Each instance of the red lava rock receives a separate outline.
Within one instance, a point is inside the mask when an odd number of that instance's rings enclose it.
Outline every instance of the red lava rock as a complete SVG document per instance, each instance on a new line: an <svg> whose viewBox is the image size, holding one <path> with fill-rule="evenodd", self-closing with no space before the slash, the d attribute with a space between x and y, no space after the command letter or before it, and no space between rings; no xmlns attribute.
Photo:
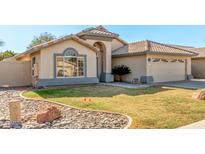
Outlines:
<svg viewBox="0 0 205 154"><path fill-rule="evenodd" d="M205 90L204 90L197 92L193 94L192 98L198 99L201 100L205 100Z"/></svg>
<svg viewBox="0 0 205 154"><path fill-rule="evenodd" d="M42 109L41 110L37 115L37 118L36 119L38 123L52 122L53 121L60 118L61 116L61 112L57 107L51 106L53 107L49 107Z"/></svg>

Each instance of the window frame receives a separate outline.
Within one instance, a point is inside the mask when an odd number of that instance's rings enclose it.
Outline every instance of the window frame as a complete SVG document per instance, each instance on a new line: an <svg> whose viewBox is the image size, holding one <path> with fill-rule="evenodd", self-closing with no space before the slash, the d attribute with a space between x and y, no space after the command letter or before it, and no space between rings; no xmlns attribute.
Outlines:
<svg viewBox="0 0 205 154"><path fill-rule="evenodd" d="M60 78L58 79L67 78L84 78L86 75L85 69L86 70L85 68L86 66L85 62L86 62L85 58L86 60L85 56L78 56L80 55L74 56L69 56L61 55L57 55L55 58L56 63L55 68L55 72L56 70L55 74L55 78ZM64 66L65 58L76 58L77 64L77 76L74 76L66 77L64 74L65 67ZM63 76L58 76L57 62L57 58L60 57L63 59ZM83 59L84 64L83 69L83 76L79 76L79 70L78 59Z"/></svg>

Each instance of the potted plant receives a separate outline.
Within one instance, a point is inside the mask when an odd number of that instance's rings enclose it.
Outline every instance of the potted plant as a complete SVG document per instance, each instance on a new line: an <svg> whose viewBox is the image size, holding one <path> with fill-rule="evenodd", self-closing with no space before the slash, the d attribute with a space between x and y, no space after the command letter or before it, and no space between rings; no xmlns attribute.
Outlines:
<svg viewBox="0 0 205 154"><path fill-rule="evenodd" d="M130 68L128 66L124 65L116 65L118 66L114 66L112 70L112 74L115 75L117 75L119 78L120 83L122 80L122 76L125 75L132 73L131 72Z"/></svg>

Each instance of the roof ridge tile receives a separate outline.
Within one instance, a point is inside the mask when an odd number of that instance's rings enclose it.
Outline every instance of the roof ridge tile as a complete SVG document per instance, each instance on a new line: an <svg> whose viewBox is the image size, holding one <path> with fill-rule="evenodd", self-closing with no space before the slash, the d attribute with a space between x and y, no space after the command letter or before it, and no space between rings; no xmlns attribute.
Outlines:
<svg viewBox="0 0 205 154"><path fill-rule="evenodd" d="M185 52L189 52L194 54L198 54L197 53L187 49L182 49L182 48L169 45L166 44L153 41L150 41L150 42L161 45L163 46L172 48L185 51Z"/></svg>

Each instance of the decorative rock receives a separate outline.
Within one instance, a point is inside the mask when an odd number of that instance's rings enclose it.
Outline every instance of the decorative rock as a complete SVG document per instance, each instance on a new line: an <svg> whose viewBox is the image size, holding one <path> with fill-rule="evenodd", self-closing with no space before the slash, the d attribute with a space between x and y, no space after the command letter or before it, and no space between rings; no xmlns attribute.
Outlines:
<svg viewBox="0 0 205 154"><path fill-rule="evenodd" d="M57 107L51 106L53 107L49 107L44 109L38 114L37 115L37 122L40 123L51 122L55 120L60 118L61 116L61 112Z"/></svg>
<svg viewBox="0 0 205 154"><path fill-rule="evenodd" d="M21 129L22 127L22 123L21 122L11 121L11 125L10 123L11 128L17 129Z"/></svg>
<svg viewBox="0 0 205 154"><path fill-rule="evenodd" d="M97 129L108 128L117 129L124 128L129 122L127 117L122 115L112 113L108 113L93 111L82 110L69 107L68 106L58 105L57 104L42 100L28 100L24 99L19 96L22 90L33 90L24 86L23 88L0 88L0 129L10 129L9 106L9 100L18 99L21 103L21 120L23 129L84 129L82 128L91 129ZM61 112L62 117L52 122L37 123L36 117L39 111L45 111L45 108L51 107L53 106L57 107ZM44 110L39 110L43 108Z"/></svg>
<svg viewBox="0 0 205 154"><path fill-rule="evenodd" d="M205 100L205 90L202 90L193 94L192 98L201 100Z"/></svg>
<svg viewBox="0 0 205 154"><path fill-rule="evenodd" d="M1 120L0 121L0 129L10 129L10 121L8 120L3 119Z"/></svg>
<svg viewBox="0 0 205 154"><path fill-rule="evenodd" d="M20 101L18 100L12 100L11 102L10 100L9 107L10 114L11 128L21 129L20 128L22 127L21 120L21 110Z"/></svg>

